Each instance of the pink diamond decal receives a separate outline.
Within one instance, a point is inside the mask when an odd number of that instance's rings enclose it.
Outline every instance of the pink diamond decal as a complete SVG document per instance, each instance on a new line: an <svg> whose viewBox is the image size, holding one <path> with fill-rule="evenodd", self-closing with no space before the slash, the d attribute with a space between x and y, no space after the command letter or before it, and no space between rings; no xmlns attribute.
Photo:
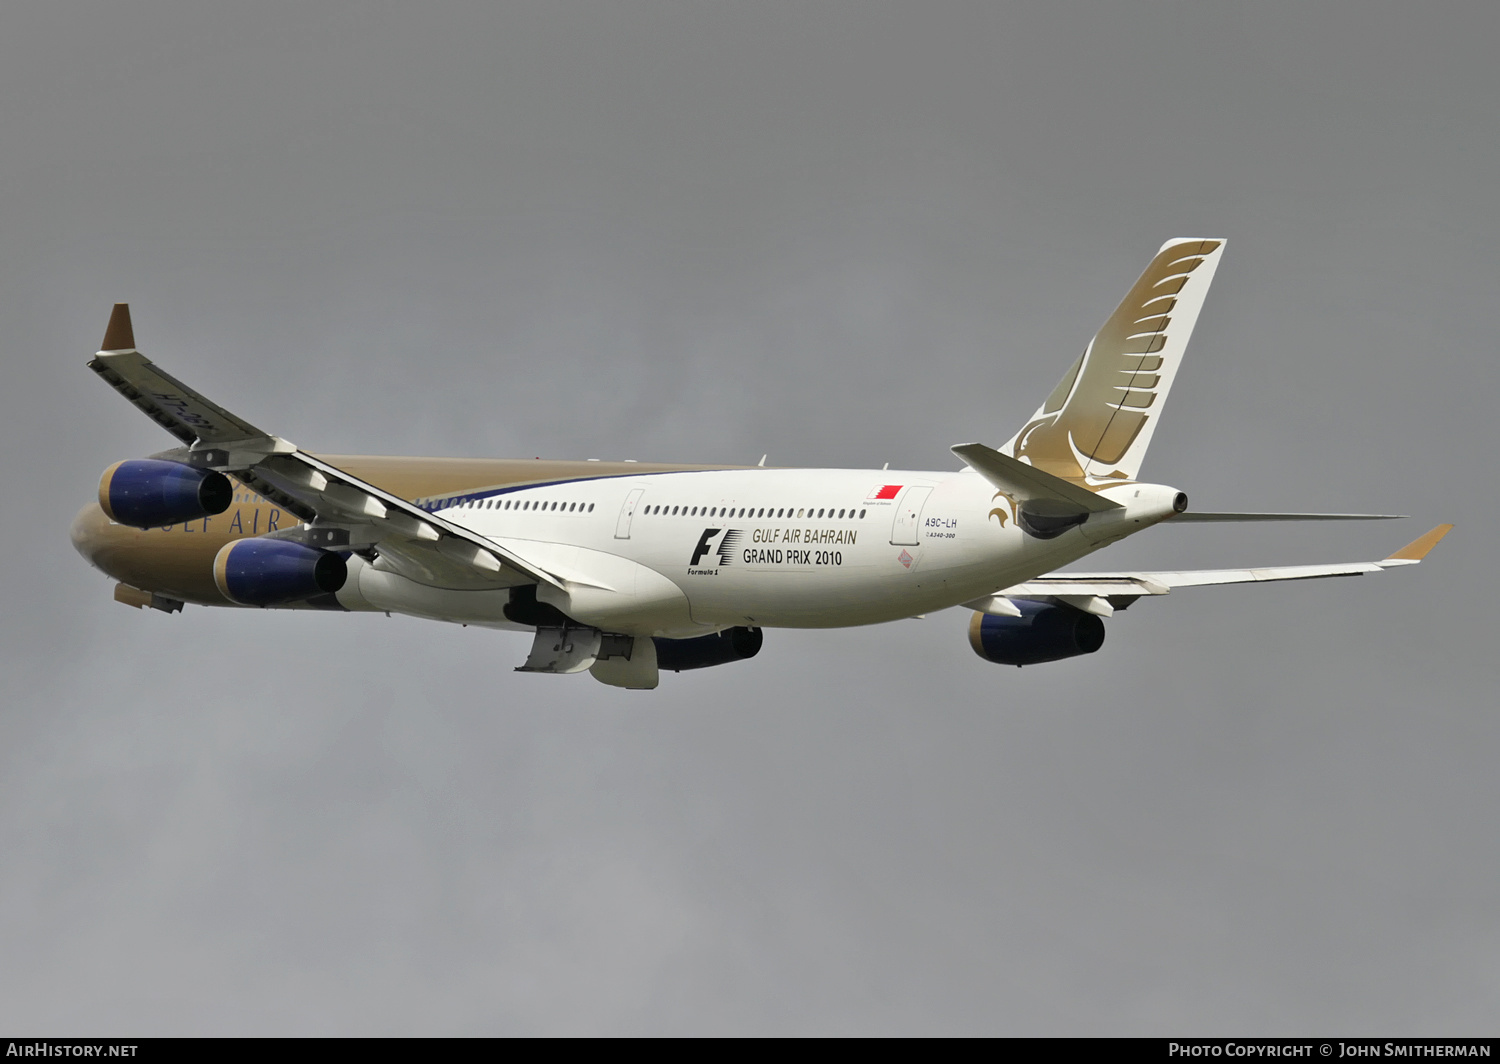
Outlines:
<svg viewBox="0 0 1500 1064"><path fill-rule="evenodd" d="M910 569L914 558L906 551L903 549L898 559L905 568Z"/></svg>

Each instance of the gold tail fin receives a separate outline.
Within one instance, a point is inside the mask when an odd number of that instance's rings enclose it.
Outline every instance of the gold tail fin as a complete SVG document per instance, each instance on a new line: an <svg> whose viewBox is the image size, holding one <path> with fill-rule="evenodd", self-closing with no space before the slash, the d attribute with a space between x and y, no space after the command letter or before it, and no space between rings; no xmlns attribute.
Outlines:
<svg viewBox="0 0 1500 1064"><path fill-rule="evenodd" d="M1135 479L1223 251L1223 239L1176 239L1165 244L1034 417L1002 450L1058 477L1099 482Z"/></svg>

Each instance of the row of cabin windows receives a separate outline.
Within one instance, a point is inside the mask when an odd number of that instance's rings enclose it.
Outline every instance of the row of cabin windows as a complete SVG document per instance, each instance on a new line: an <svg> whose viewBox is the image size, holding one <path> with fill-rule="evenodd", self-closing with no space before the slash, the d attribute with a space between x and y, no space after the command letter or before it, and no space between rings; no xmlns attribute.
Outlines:
<svg viewBox="0 0 1500 1064"><path fill-rule="evenodd" d="M566 502L543 500L503 500L492 498L487 500L459 502L455 503L451 500L418 500L417 505L430 510L440 509L445 505L472 508L536 511L558 511L584 513L594 511L595 503Z"/></svg>
<svg viewBox="0 0 1500 1064"><path fill-rule="evenodd" d="M696 507L655 505L646 507L644 513L648 515L683 516L700 516L726 518L823 518L826 512L827 518L840 519L862 519L867 515L865 510L822 508L772 508Z"/></svg>
<svg viewBox="0 0 1500 1064"><path fill-rule="evenodd" d="M643 513L649 515L731 518L809 518L852 519L865 519L867 510L823 508L748 508L651 505L646 507ZM476 502L461 502L457 506L506 510L533 511L593 512L595 504L534 500L502 500L493 498ZM427 509L439 509L446 503L452 505L451 500L419 499L417 504Z"/></svg>

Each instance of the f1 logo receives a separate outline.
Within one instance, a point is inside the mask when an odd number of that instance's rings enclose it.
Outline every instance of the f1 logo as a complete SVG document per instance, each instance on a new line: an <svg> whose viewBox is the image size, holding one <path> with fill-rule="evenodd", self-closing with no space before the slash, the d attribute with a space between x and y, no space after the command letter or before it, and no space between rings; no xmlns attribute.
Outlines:
<svg viewBox="0 0 1500 1064"><path fill-rule="evenodd" d="M710 541L724 530L717 528L709 528L704 530L691 557L690 566L697 566L705 554L709 553L711 549Z"/></svg>

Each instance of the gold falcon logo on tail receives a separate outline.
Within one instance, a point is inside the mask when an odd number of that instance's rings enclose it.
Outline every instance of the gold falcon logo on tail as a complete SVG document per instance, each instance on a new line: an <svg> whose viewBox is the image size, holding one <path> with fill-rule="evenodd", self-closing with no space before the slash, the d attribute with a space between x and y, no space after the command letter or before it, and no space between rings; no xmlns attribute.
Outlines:
<svg viewBox="0 0 1500 1064"><path fill-rule="evenodd" d="M1070 480L1134 480L1222 253L1223 240L1179 239L1167 242L1029 423L1002 450L1051 474Z"/></svg>

